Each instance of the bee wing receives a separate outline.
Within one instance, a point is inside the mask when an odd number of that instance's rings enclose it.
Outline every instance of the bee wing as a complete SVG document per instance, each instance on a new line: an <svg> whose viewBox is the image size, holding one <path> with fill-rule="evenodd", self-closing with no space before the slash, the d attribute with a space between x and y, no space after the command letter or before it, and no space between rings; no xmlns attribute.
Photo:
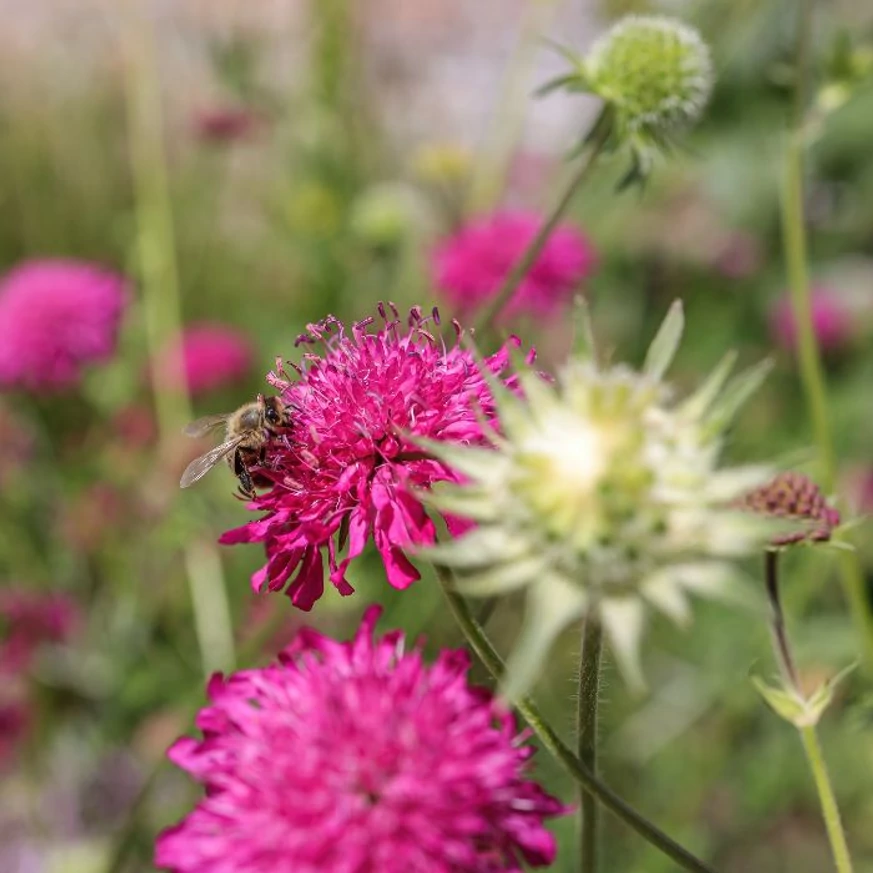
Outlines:
<svg viewBox="0 0 873 873"><path fill-rule="evenodd" d="M186 488L198 481L223 458L238 447L245 437L241 436L235 436L212 449L212 450L192 461L185 469L180 480L180 488Z"/></svg>
<svg viewBox="0 0 873 873"><path fill-rule="evenodd" d="M183 429L183 433L188 436L195 438L200 437L217 428L226 424L229 417L226 413L205 416L197 419L189 424Z"/></svg>

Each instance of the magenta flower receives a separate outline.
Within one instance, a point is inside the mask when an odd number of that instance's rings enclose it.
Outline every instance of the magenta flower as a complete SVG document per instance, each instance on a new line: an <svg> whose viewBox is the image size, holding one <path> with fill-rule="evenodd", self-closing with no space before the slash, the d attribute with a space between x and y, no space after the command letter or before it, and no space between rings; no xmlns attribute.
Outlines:
<svg viewBox="0 0 873 873"><path fill-rule="evenodd" d="M464 651L444 650L429 667L417 646L407 653L400 631L373 639L379 608L369 608L353 641L339 643L305 628L272 666L212 678L208 690L211 703L196 718L204 739L181 738L169 751L170 759L205 786L205 795L186 819L157 838L156 866L178 873L488 873L519 872L521 859L537 867L553 862L555 839L543 826L543 820L569 810L524 776L533 750L518 731L513 716L485 689L467 685L468 657Z"/></svg>
<svg viewBox="0 0 873 873"><path fill-rule="evenodd" d="M247 338L235 329L218 324L202 323L190 326L183 331L180 348L168 350L163 360L163 376L169 384L185 384L192 395L196 395L239 382L249 373L254 355L251 345Z"/></svg>
<svg viewBox="0 0 873 873"><path fill-rule="evenodd" d="M31 707L23 696L5 688L0 697L0 772L8 764L13 763L18 746L27 735L32 721Z"/></svg>
<svg viewBox="0 0 873 873"><path fill-rule="evenodd" d="M833 292L823 288L817 288L812 291L811 298L813 329L822 351L833 351L843 346L851 339L853 332L853 318ZM772 308L770 318L771 335L776 343L785 349L792 350L797 346L797 330L790 298L784 295Z"/></svg>
<svg viewBox="0 0 873 873"><path fill-rule="evenodd" d="M494 296L541 226L543 218L535 213L506 211L492 214L473 221L438 246L434 253L432 268L434 281L438 289L460 315L469 316ZM595 265L595 254L588 240L570 224L558 226L502 314L507 318L524 312L542 316L556 314L579 288L581 282L591 274Z"/></svg>
<svg viewBox="0 0 873 873"><path fill-rule="evenodd" d="M198 112L193 121L193 128L197 138L204 142L216 144L224 144L251 139L263 123L262 117L246 106L228 104L210 107Z"/></svg>
<svg viewBox="0 0 873 873"><path fill-rule="evenodd" d="M284 439L274 441L261 476L272 487L249 505L268 514L220 537L222 543L264 542L268 563L251 578L254 589L285 590L296 606L307 611L324 592L323 553L326 549L331 581L343 596L354 592L344 573L372 536L386 568L389 584L403 589L420 577L404 553L408 547L434 543L435 528L413 490L429 488L435 481L458 479L455 473L412 443L406 434L437 440L487 444L480 422L495 415L490 392L471 354L456 344L450 347L428 332L429 322L414 308L405 330L392 306L392 318L380 304L383 326L374 332L372 317L353 326L350 332L333 316L314 326L297 342L323 342L324 357L308 353L292 379L281 369L267 377L293 411L293 423ZM508 365L509 352L505 349L485 361L495 374ZM338 552L347 547L346 557L340 560Z"/></svg>
<svg viewBox="0 0 873 873"><path fill-rule="evenodd" d="M59 642L67 639L75 627L80 617L77 605L66 595L55 593L42 593L13 588L0 591L0 674L5 672L16 673L26 668L35 650L44 642Z"/></svg>
<svg viewBox="0 0 873 873"><path fill-rule="evenodd" d="M0 281L0 386L31 389L62 389L79 383L83 365L109 360L114 354L120 322L129 298L124 278L95 265L71 260L46 260L27 261L10 272Z"/></svg>

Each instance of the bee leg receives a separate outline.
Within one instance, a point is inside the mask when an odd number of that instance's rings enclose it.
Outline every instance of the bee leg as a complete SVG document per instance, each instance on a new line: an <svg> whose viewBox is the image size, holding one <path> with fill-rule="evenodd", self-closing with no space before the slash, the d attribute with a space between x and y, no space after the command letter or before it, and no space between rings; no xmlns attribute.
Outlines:
<svg viewBox="0 0 873 873"><path fill-rule="evenodd" d="M239 489L241 493L246 499L251 500L256 497L256 493L253 481L244 462L241 452L238 450L234 452L233 461L233 470L239 481Z"/></svg>

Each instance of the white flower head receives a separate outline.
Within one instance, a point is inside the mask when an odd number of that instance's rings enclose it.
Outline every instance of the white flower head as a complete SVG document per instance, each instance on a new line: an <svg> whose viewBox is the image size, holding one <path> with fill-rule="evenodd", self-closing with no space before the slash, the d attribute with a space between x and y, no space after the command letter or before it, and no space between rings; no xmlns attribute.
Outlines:
<svg viewBox="0 0 873 873"><path fill-rule="evenodd" d="M730 503L773 473L767 466L717 469L723 434L735 412L764 379L768 366L758 366L729 380L735 357L729 354L693 395L678 403L663 377L677 349L683 327L682 307L677 301L671 309L650 348L641 372L622 365L599 366L590 356L571 357L551 384L529 369L520 371L520 395L495 383L493 387L501 425L492 450L429 442L428 450L464 475L465 483L440 483L426 498L435 509L472 520L477 525L459 538L424 551L423 556L454 569L461 594L486 598L524 587L527 595L524 625L510 661L504 693L511 698L523 692L539 673L553 640L565 627L592 609L599 615L620 669L633 686L643 685L638 650L647 604L684 623L690 616L687 592L713 593L723 589L733 574L732 560L763 546L770 530L760 518L734 509Z"/></svg>

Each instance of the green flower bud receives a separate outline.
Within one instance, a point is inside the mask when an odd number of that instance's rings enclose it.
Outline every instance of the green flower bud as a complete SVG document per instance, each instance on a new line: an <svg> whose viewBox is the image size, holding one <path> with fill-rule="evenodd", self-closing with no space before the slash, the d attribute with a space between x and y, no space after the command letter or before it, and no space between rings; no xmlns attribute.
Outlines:
<svg viewBox="0 0 873 873"><path fill-rule="evenodd" d="M354 203L351 210L351 228L354 234L367 244L378 249L391 248L400 244L416 226L421 225L425 215L424 205L413 189L401 183L388 182L375 185L365 190Z"/></svg>
<svg viewBox="0 0 873 873"><path fill-rule="evenodd" d="M620 21L594 44L584 64L589 89L615 108L619 128L628 135L639 132L661 140L697 122L708 101L713 86L713 70L709 49L696 30L676 20L658 16L628 16Z"/></svg>

